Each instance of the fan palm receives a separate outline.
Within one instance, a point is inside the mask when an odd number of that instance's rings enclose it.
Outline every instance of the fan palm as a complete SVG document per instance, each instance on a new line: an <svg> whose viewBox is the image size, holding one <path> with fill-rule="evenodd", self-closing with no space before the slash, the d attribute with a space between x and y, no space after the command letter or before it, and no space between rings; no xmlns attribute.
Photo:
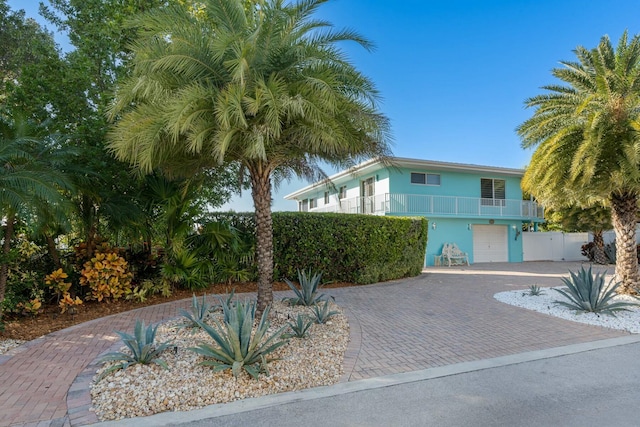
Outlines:
<svg viewBox="0 0 640 427"><path fill-rule="evenodd" d="M258 267L258 309L262 310L272 302L273 253L271 211L272 185L295 174L312 180L326 176L318 166L320 160L341 167L348 167L363 159L375 156L387 158L389 151L388 121L377 109L377 92L372 82L351 64L336 44L343 41L353 41L369 50L371 43L350 30L333 30L328 22L312 17L325 0L302 0L287 5L280 0L204 0L198 12L177 5L160 8L142 15L130 24L140 28L139 38L131 45L133 75L120 83L110 117L118 120L110 136L110 147L119 159L127 160L146 173L161 167L165 173L185 174L214 165L238 162L249 177L256 216L256 256Z"/></svg>
<svg viewBox="0 0 640 427"><path fill-rule="evenodd" d="M565 67L553 69L552 74L563 83L544 87L549 92L526 100L527 107L535 108L534 115L517 128L524 148L537 147L523 178L523 188L531 193L541 202L553 208L567 203L604 202L610 206L617 247L616 275L621 283L620 292L632 292L638 285L638 266L635 236L636 216L640 185L640 36L635 36L630 39L625 31L615 49L607 36L603 37L597 47L590 50L580 46L575 51L578 62L560 62Z"/></svg>

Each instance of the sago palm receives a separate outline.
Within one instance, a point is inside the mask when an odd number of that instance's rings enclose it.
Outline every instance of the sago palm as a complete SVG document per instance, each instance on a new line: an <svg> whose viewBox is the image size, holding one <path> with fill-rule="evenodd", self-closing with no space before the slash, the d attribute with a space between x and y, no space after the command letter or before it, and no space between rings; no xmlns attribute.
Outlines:
<svg viewBox="0 0 640 427"><path fill-rule="evenodd" d="M214 165L238 161L249 177L256 216L256 256L258 267L258 309L262 310L272 302L273 255L271 209L272 181L296 175L312 179L326 176L317 165L321 161L343 167L372 156L386 158L389 153L388 122L376 107L378 95L373 83L349 62L336 43L350 40L368 49L372 45L366 40L350 30L333 30L328 22L315 19L314 14L326 0L305 0L286 4L281 0L204 0L198 11L178 6L168 6L142 15L131 24L140 28L139 37L131 46L133 75L120 83L110 117L118 120L110 136L110 146L118 158L128 161L147 173L161 167L166 173L185 174Z"/></svg>
<svg viewBox="0 0 640 427"><path fill-rule="evenodd" d="M574 202L584 203L591 201L607 203L611 208L617 251L616 274L622 283L619 291L632 292L638 285L638 267L635 236L637 206L640 189L640 39L637 35L630 39L625 31L615 49L607 36L603 37L597 47L590 50L580 46L575 51L578 62L560 62L565 67L553 69L552 74L563 83L544 87L549 92L527 100L526 105L535 109L533 116L518 127L524 148L536 147L523 179L523 187L543 203L553 207Z"/></svg>

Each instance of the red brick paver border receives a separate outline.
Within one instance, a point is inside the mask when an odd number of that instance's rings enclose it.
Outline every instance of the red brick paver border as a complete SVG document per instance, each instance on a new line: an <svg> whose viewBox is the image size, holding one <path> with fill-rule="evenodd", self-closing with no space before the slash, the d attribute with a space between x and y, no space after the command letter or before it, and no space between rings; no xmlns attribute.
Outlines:
<svg viewBox="0 0 640 427"><path fill-rule="evenodd" d="M86 408L86 396L78 396L78 386L70 388L77 376L102 353L118 342L118 338L113 330L131 330L137 318L149 323L156 322L176 316L179 308L187 308L191 300L183 300L139 309L98 319L68 328L27 343L12 352L12 356L0 364L0 426L25 425L31 424L57 426L71 425L70 419L77 420L88 418L86 414L76 408ZM87 387L87 394L91 375L79 383ZM68 398L75 411L68 414Z"/></svg>
<svg viewBox="0 0 640 427"><path fill-rule="evenodd" d="M433 268L416 278L360 287L327 290L346 311L351 326L351 341L345 356L343 382L451 364L627 335L623 332L574 323L507 305L493 299L493 293L511 289L525 289L529 284L558 285L559 275L577 266L569 263L525 263L513 264L478 265L458 268ZM131 330L137 318L149 323L176 317L179 308L189 307L190 299L144 308L99 319L56 332L28 343L0 358L0 425L74 426L90 424L98 421L91 410L89 384L97 368L96 361L101 353L120 345L113 330Z"/></svg>

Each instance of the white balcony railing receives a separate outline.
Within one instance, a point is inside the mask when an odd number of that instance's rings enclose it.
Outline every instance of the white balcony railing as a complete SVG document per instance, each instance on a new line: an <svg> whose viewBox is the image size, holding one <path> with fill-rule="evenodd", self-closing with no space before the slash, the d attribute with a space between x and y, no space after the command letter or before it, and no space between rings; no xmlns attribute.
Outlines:
<svg viewBox="0 0 640 427"><path fill-rule="evenodd" d="M535 202L512 199L489 199L462 197L426 195L398 194L387 194L343 199L338 203L309 210L315 212L356 213L383 215L387 214L400 215L421 215L445 217L504 217L520 219L544 219L544 208Z"/></svg>

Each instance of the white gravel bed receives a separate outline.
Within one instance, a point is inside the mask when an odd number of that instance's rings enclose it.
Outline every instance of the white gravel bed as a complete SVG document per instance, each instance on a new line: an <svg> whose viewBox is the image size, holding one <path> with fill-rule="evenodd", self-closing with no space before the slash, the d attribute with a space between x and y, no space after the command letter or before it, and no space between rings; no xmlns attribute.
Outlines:
<svg viewBox="0 0 640 427"><path fill-rule="evenodd" d="M3 354L7 352L12 349L17 347L24 343L26 341L11 339L0 339L0 354Z"/></svg>
<svg viewBox="0 0 640 427"><path fill-rule="evenodd" d="M551 288L541 288L545 294L537 296L529 295L529 288L520 290L503 292L495 294L494 298L501 302L577 322L606 327L621 330L625 330L631 333L640 333L640 308L636 307L630 308L629 311L619 311L615 312L615 317L610 315L580 312L575 311L561 305L555 303L555 301L566 301L566 297ZM627 301L638 302L638 299L629 296L619 295L614 297L614 301Z"/></svg>
<svg viewBox="0 0 640 427"><path fill-rule="evenodd" d="M258 380L251 378L244 370L238 378L234 378L230 370L215 372L209 367L198 365L203 357L188 349L203 341L214 343L204 331L178 327L185 322L181 318L164 323L158 329L156 342L172 341L178 348L177 354L172 350L163 352L161 357L168 365L169 369L165 370L157 365L137 365L110 374L97 383L92 383L91 392L94 407L99 420L110 420L150 415L166 411L186 411L218 403L223 403L246 398L333 384L339 381L342 374L342 363L349 339L349 327L345 316L337 305L331 303L333 310L341 311L323 325L314 324L309 331L309 337L303 339L291 338L289 342L272 353L272 357L279 359L268 363L269 376L261 374ZM296 317L299 312L311 314L310 308L289 306L277 301L273 306L270 317L271 327L268 335ZM109 366L111 362L98 369L98 375Z"/></svg>

